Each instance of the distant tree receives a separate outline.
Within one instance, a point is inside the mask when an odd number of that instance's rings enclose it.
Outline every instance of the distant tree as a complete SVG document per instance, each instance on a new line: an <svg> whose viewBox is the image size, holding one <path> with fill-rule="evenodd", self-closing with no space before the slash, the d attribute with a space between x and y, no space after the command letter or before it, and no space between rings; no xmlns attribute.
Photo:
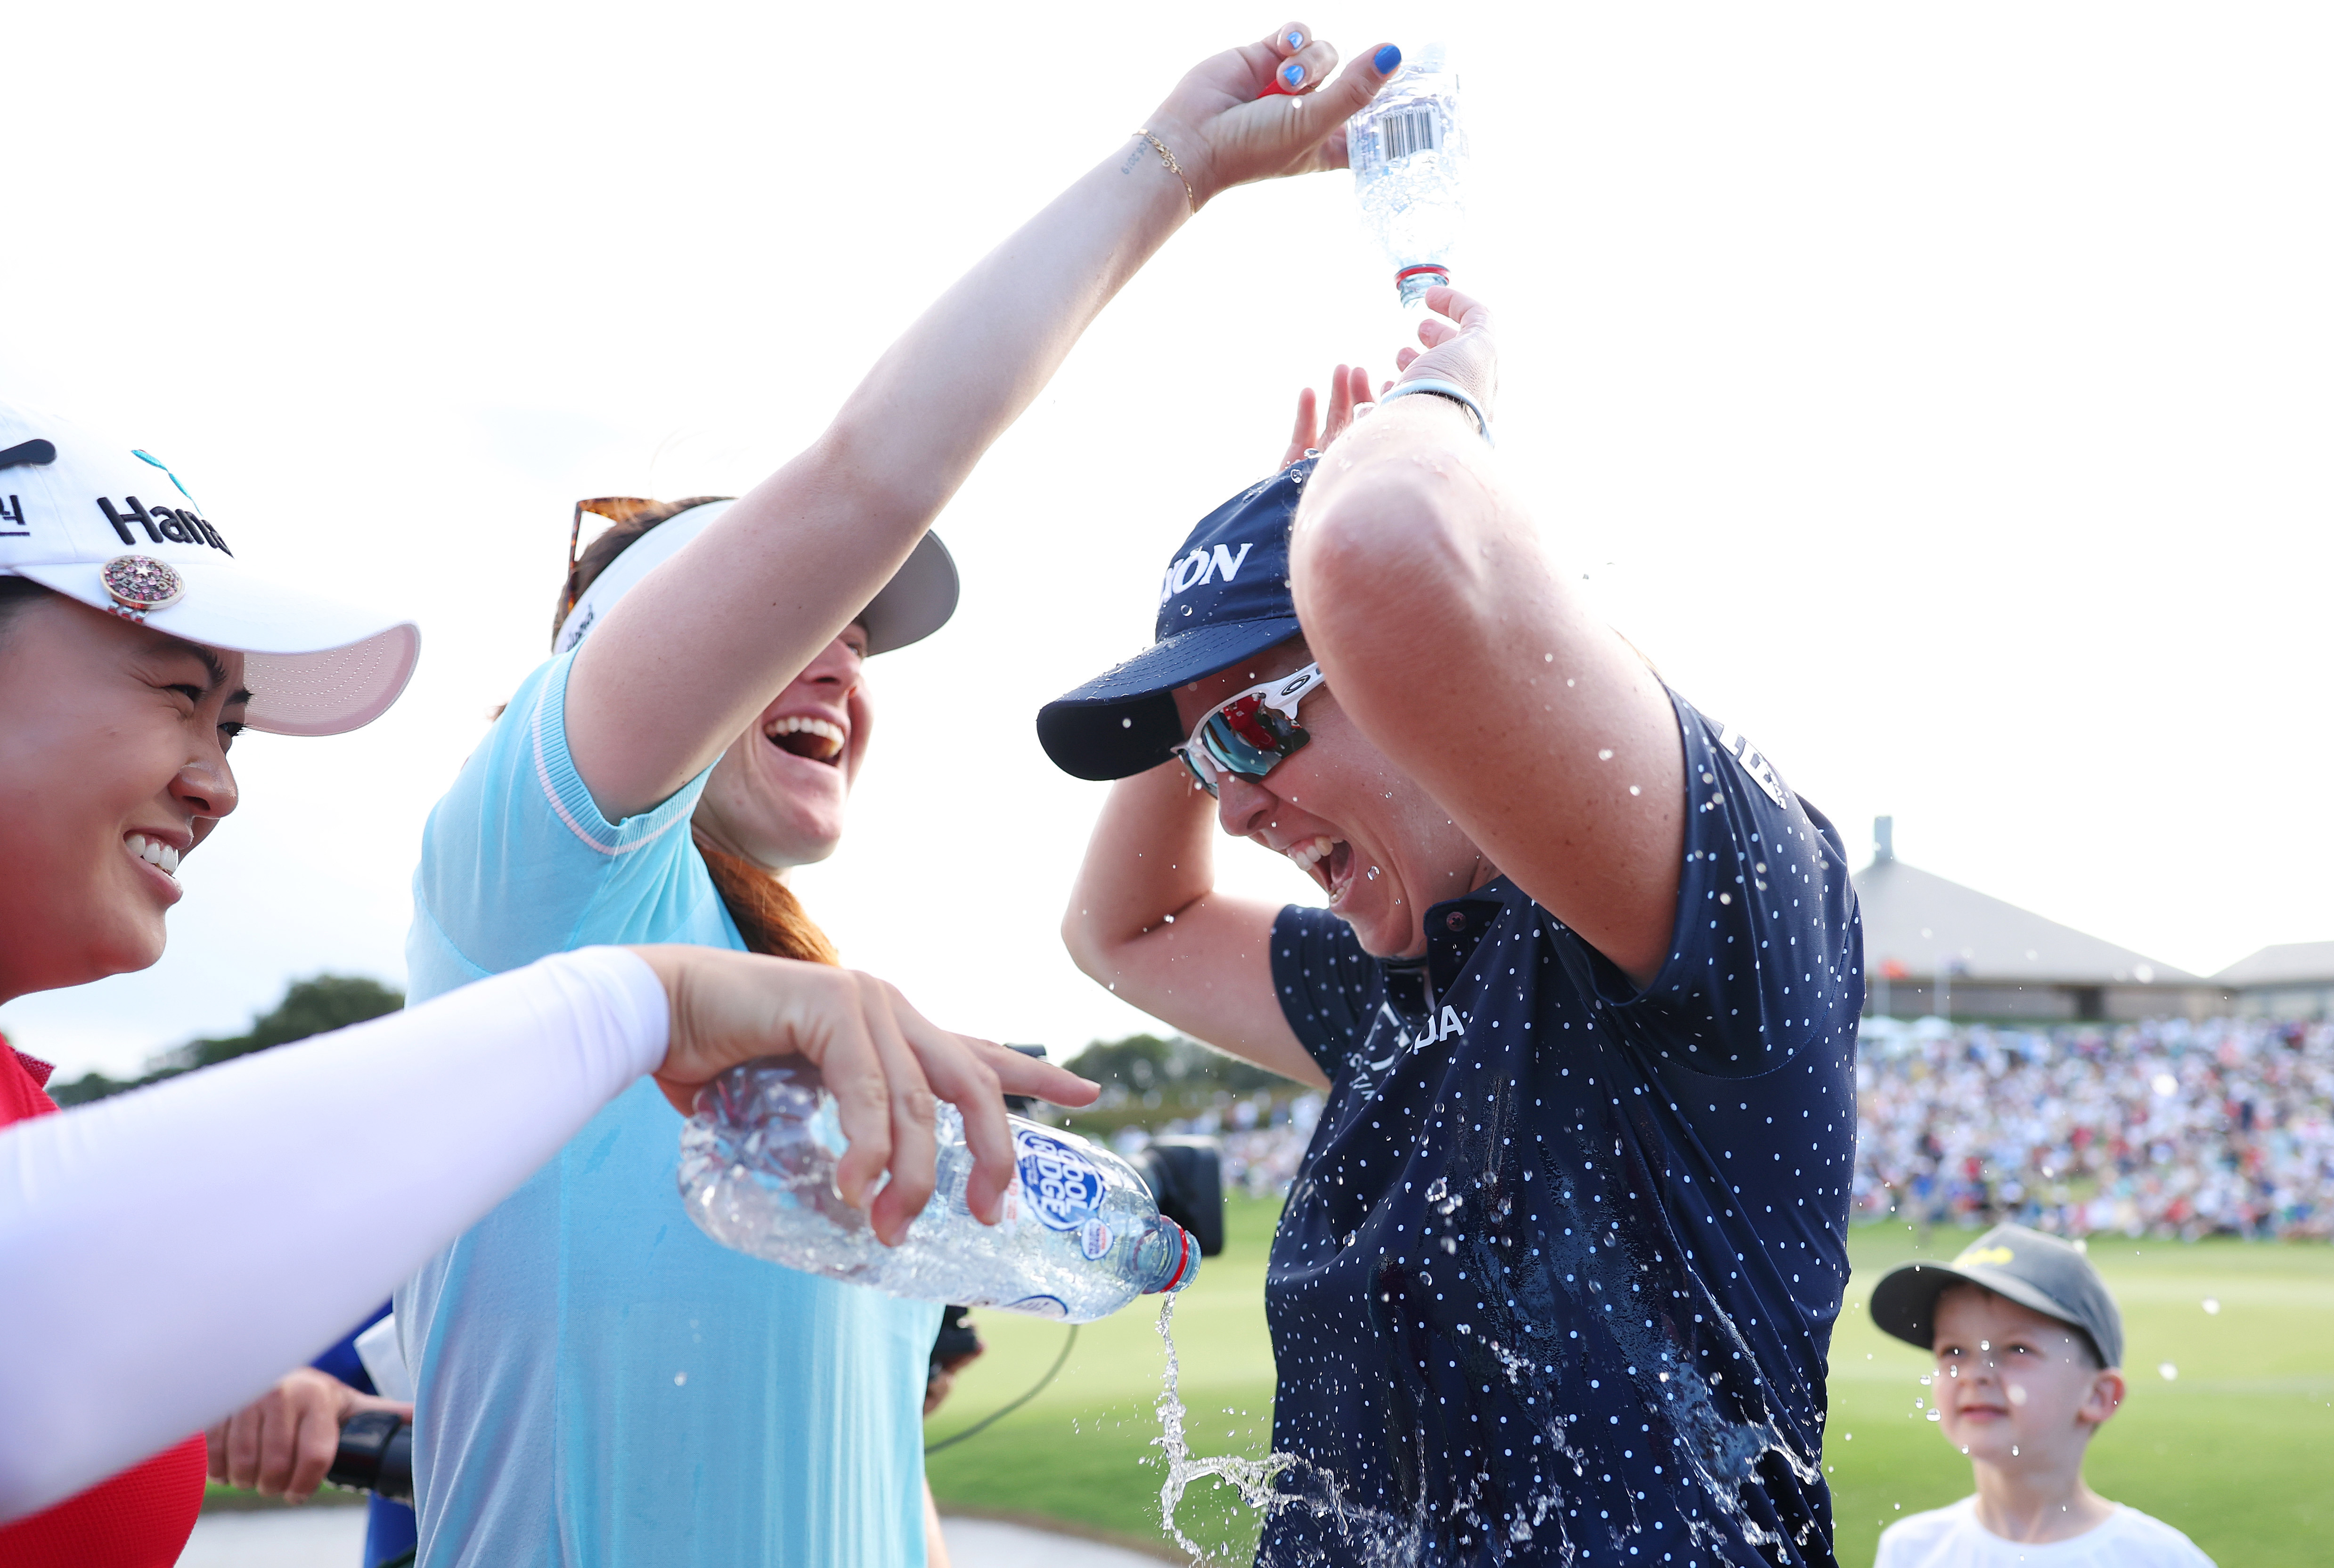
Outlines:
<svg viewBox="0 0 2334 1568"><path fill-rule="evenodd" d="M245 1034L232 1037L197 1040L171 1053L173 1062L188 1069L206 1066L381 1016L403 1007L403 995L370 977L323 974L291 984L276 1007L256 1019Z"/></svg>
<svg viewBox="0 0 2334 1568"><path fill-rule="evenodd" d="M93 1073L70 1083L52 1086L50 1095L61 1105L84 1103L204 1067L377 1017L402 1008L403 994L368 977L324 974L291 983L277 1006L255 1019L246 1033L231 1037L198 1039L152 1060L145 1075L123 1082Z"/></svg>
<svg viewBox="0 0 2334 1568"><path fill-rule="evenodd" d="M1114 1084L1136 1098L1154 1089L1207 1094L1220 1090L1240 1095L1287 1084L1288 1080L1180 1034L1166 1038L1146 1034L1091 1044L1068 1063L1072 1070L1107 1087Z"/></svg>

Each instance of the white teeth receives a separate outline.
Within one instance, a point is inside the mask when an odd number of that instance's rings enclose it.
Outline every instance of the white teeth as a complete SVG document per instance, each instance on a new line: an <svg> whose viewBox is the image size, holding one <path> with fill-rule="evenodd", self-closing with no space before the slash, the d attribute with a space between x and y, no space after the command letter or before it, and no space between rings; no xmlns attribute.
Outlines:
<svg viewBox="0 0 2334 1568"><path fill-rule="evenodd" d="M813 717L791 716L776 720L766 731L766 737L775 740L779 736L790 734L804 733L815 736L829 743L825 756L831 757L842 750L847 738L842 727L829 721Z"/></svg>
<svg viewBox="0 0 2334 1568"><path fill-rule="evenodd" d="M1338 842L1325 835L1318 835L1314 840L1290 847L1283 852L1301 870L1309 871L1329 854Z"/></svg>
<svg viewBox="0 0 2334 1568"><path fill-rule="evenodd" d="M134 855L169 874L175 875L181 860L180 851L164 842L138 833L125 834L124 846Z"/></svg>

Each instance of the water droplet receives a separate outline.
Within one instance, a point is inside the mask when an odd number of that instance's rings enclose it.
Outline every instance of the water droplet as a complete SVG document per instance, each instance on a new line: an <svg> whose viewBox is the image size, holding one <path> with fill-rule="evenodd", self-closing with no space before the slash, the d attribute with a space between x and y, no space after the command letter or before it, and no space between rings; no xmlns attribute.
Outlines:
<svg viewBox="0 0 2334 1568"><path fill-rule="evenodd" d="M1597 754L1600 761L1611 759L1615 754L1611 748L1601 748Z"/></svg>
<svg viewBox="0 0 2334 1568"><path fill-rule="evenodd" d="M2203 1310L2208 1314L2217 1315L2221 1309L2221 1304L2216 1298L2207 1297L2202 1303Z"/></svg>
<svg viewBox="0 0 2334 1568"><path fill-rule="evenodd" d="M673 1380L675 1386L685 1386L687 1380L687 1374L685 1371L675 1373Z"/></svg>
<svg viewBox="0 0 2334 1568"><path fill-rule="evenodd" d="M2179 1375L2177 1367L2174 1362L2167 1361L2159 1364L2158 1371L2161 1377L2167 1381L2175 1380Z"/></svg>

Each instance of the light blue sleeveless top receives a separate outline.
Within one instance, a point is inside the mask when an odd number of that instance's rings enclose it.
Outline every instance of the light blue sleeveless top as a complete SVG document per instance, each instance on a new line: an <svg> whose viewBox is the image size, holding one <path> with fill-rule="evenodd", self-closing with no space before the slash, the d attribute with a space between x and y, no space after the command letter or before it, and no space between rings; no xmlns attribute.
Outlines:
<svg viewBox="0 0 2334 1568"><path fill-rule="evenodd" d="M430 1261L398 1292L394 1309L418 1390L415 1463L422 1568L835 1568L923 1563L921 1406L939 1310L783 1268L717 1246L689 1221L675 1188L680 1117L646 1080L611 1104L521 1189ZM429 818L414 883L415 916L408 945L410 997L417 1002L545 955L596 943L677 942L743 948L688 830L706 774L653 810L615 824L603 820L569 758L563 714L568 656L535 670Z"/></svg>

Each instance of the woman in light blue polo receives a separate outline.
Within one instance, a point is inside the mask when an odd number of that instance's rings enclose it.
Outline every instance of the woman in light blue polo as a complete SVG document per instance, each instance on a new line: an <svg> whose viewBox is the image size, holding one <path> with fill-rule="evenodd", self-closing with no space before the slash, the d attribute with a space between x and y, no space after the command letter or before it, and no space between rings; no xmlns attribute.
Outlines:
<svg viewBox="0 0 2334 1568"><path fill-rule="evenodd" d="M926 529L988 445L1026 407L1104 303L1214 192L1237 183L1343 163L1342 127L1400 62L1382 48L1328 82L1336 53L1295 25L1196 66L1135 133L958 284L885 355L817 441L735 503L593 503L617 523L569 574L552 659L529 676L428 824L408 956L417 1000L567 947L654 939L825 957L825 943L772 873L831 853L867 736L863 659L936 630L955 602L954 571ZM419 1273L398 1295L400 1334L417 1377L417 1473L423 1566L914 1564L924 1555L920 1408L938 1310L774 1267L711 1245L686 1220L673 1186L680 1119L651 1089L615 1101L527 1186ZM894 1182L871 1212L881 1235L902 1231L924 1195ZM892 1136L903 1147L931 1140L929 1095L901 1095ZM997 1170L975 1198L993 1217L1005 1179Z"/></svg>

